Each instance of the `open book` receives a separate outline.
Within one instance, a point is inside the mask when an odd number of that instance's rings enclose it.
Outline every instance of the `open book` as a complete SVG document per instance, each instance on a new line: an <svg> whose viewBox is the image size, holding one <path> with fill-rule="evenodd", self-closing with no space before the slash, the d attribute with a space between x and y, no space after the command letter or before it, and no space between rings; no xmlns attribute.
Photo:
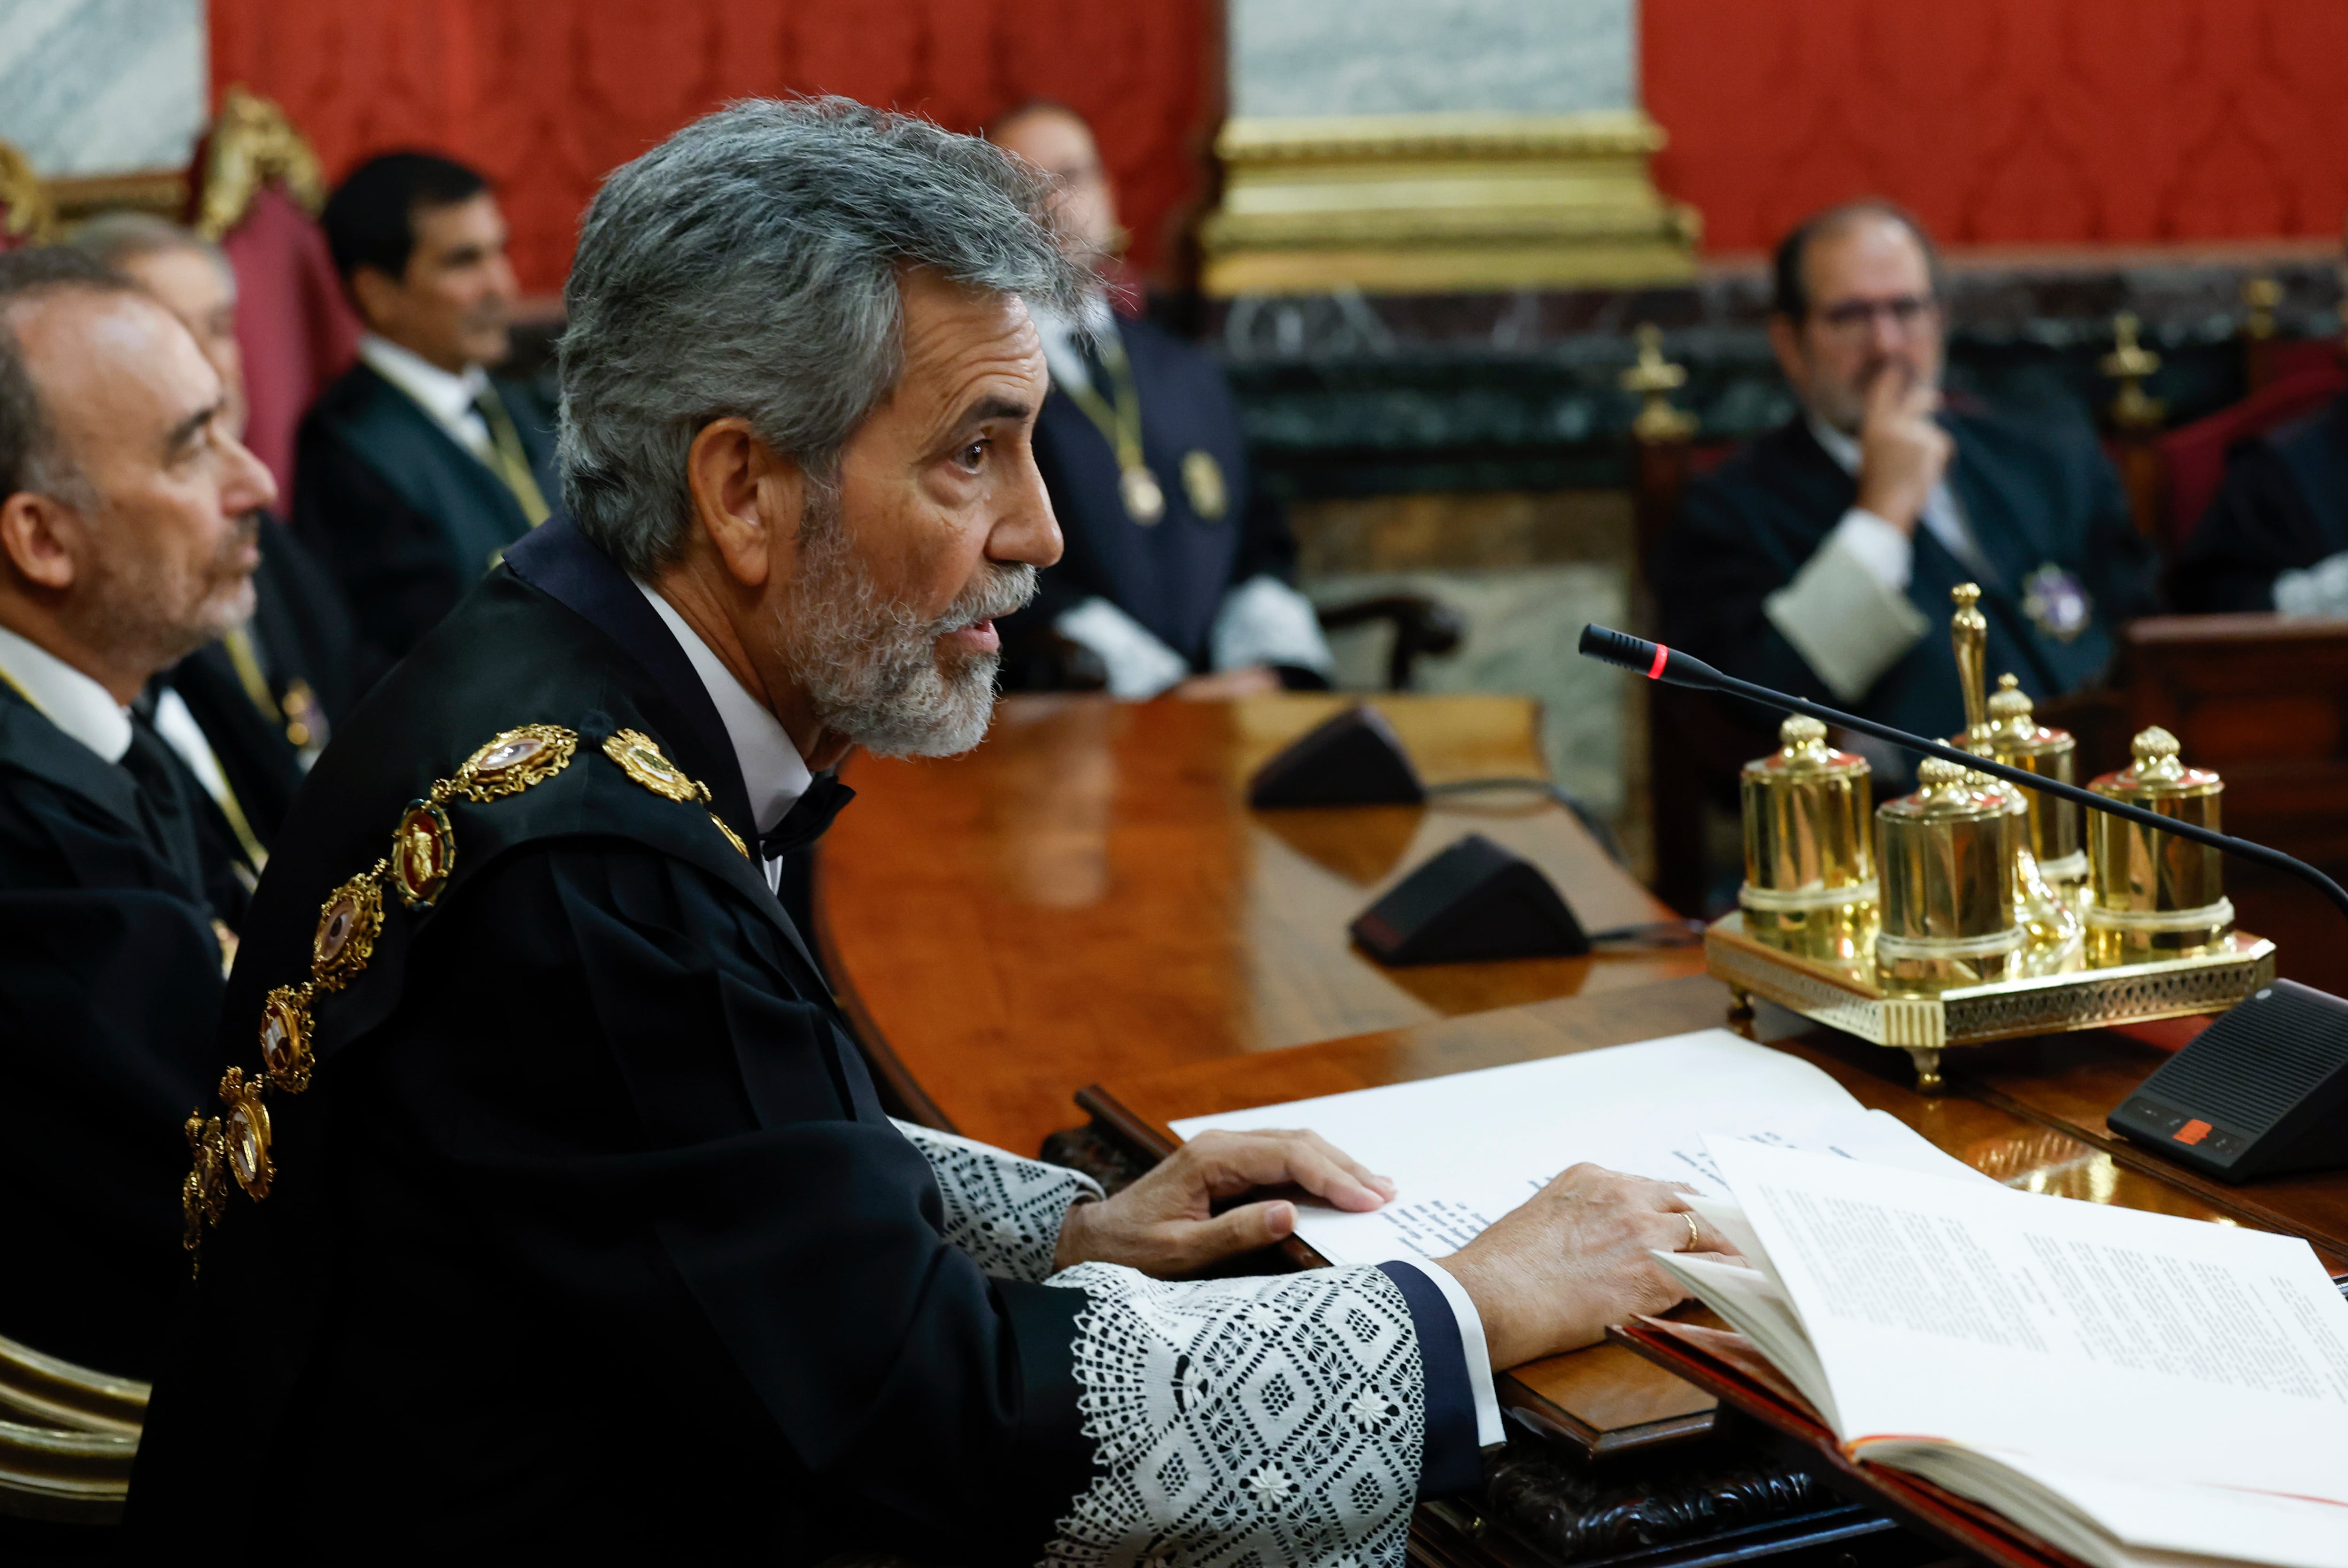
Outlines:
<svg viewBox="0 0 2348 1568"><path fill-rule="evenodd" d="M1705 1148L1705 1134L1724 1131L1776 1145L1988 1181L1886 1113L1868 1111L1830 1076L1805 1060L1717 1028L1643 1042L1174 1122L1172 1130L1187 1140L1203 1130L1308 1128L1400 1186L1398 1199L1372 1212L1354 1215L1314 1204L1300 1206L1298 1234L1331 1264L1354 1264L1438 1258L1454 1253L1570 1166L1583 1161L1719 1194L1727 1191Z"/></svg>
<svg viewBox="0 0 2348 1568"><path fill-rule="evenodd" d="M1732 1197L1694 1199L1698 1211L1737 1244L1750 1267L1659 1253L1659 1262L1746 1336L1809 1403L1852 1459L1909 1471L1993 1510L2091 1565L2251 1563L2348 1568L2348 1305L2304 1242L2212 1223L2043 1196L1716 1137L1707 1146Z"/></svg>

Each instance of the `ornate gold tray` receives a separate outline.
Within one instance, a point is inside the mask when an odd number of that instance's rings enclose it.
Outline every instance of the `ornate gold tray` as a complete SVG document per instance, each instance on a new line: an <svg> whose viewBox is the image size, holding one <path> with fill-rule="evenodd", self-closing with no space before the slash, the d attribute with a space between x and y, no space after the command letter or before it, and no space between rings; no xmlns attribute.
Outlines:
<svg viewBox="0 0 2348 1568"><path fill-rule="evenodd" d="M1708 972L1729 985L1741 1007L1755 995L1869 1041L1906 1050L1915 1064L1920 1089L1938 1090L1941 1050L2009 1037L2101 1027L2111 1024L2219 1013L2274 980L2276 946L2271 941L2237 931L2211 952L2182 958L2105 967L2073 967L2064 972L1919 995L1887 993L1879 984L1871 961L1834 963L1805 958L1763 944L1746 932L1742 913L1731 913L1707 929L1704 944Z"/></svg>

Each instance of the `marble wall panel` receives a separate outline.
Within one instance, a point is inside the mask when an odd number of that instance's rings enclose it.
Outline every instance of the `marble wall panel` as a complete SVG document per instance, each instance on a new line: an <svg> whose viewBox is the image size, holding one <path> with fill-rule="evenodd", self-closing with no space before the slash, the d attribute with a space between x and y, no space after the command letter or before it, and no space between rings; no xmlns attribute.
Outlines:
<svg viewBox="0 0 2348 1568"><path fill-rule="evenodd" d="M1473 110L1521 113L1627 108L1638 103L1634 0L1231 0L1229 13L1232 112L1248 117L1391 114Z"/></svg>
<svg viewBox="0 0 2348 1568"><path fill-rule="evenodd" d="M24 150L43 176L77 176L185 167L205 119L207 102L206 27L204 0L0 0L0 135Z"/></svg>

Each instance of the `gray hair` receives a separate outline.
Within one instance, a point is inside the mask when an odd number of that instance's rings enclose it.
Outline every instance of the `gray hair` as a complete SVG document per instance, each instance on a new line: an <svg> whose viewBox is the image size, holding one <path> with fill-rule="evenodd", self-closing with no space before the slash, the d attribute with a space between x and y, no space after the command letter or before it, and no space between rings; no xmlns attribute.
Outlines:
<svg viewBox="0 0 2348 1568"><path fill-rule="evenodd" d="M695 434L716 418L740 417L775 450L794 459L819 489L835 483L840 448L893 389L902 368L899 268L913 264L1074 317L1092 280L1062 251L1047 212L1048 182L1033 169L980 139L949 133L929 121L829 98L740 101L690 126L609 177L588 211L566 291L568 325L560 347L562 399L559 447L564 499L580 527L621 566L644 576L680 552L692 512L685 462Z"/></svg>
<svg viewBox="0 0 2348 1568"><path fill-rule="evenodd" d="M152 213L129 210L119 210L99 213L75 230L66 242L108 267L118 269L143 256L183 250L201 254L219 270L233 294L236 280L232 267L221 247L186 227Z"/></svg>

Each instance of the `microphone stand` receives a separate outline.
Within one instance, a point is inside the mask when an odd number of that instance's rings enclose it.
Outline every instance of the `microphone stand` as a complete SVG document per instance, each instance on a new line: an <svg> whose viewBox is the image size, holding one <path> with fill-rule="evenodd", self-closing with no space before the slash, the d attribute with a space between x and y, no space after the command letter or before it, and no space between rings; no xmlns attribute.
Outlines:
<svg viewBox="0 0 2348 1568"><path fill-rule="evenodd" d="M2024 770L1913 734L1727 676L1684 653L1612 629L1586 624L1578 646L1582 655L1667 684L1736 696L1767 707L1801 714L1923 754L1955 763L2024 788L2037 790L2290 873L2317 889L2344 915L2348 915L2348 891L2313 866L2276 850L2099 795L2092 790Z"/></svg>

